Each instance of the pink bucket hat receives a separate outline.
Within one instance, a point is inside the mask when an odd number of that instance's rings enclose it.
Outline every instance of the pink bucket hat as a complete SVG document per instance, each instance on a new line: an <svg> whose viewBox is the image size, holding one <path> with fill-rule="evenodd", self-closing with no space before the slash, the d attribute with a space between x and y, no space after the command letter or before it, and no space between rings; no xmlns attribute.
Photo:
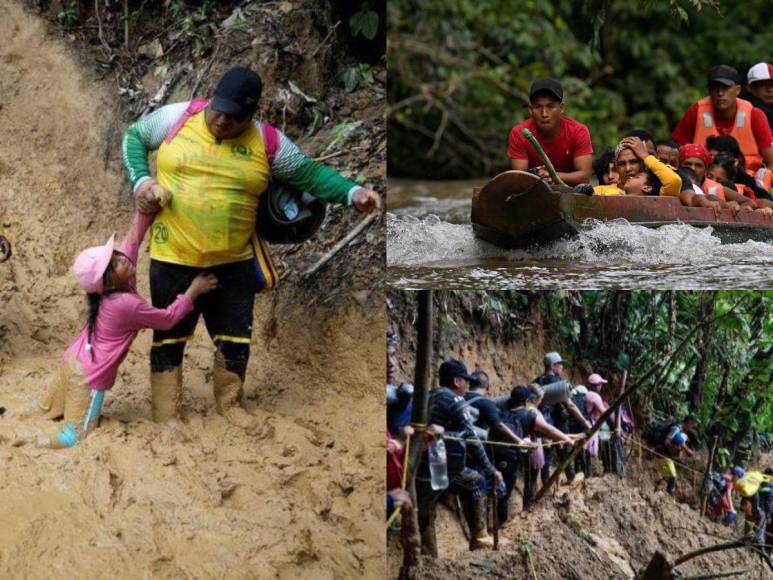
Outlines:
<svg viewBox="0 0 773 580"><path fill-rule="evenodd" d="M587 382L588 384L595 385L605 384L609 382L608 381L602 378L599 374L595 373L593 373L588 377Z"/></svg>
<svg viewBox="0 0 773 580"><path fill-rule="evenodd" d="M72 267L72 271L79 285L88 293L102 293L103 289L103 280L104 274L112 258L115 242L115 233L109 239L105 245L101 246L94 246L82 251L76 258Z"/></svg>

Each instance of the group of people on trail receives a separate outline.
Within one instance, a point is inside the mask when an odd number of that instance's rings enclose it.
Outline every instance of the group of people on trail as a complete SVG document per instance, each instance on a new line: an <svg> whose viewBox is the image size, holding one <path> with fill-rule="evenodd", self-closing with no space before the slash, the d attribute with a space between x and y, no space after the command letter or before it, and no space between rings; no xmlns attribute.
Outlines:
<svg viewBox="0 0 773 580"><path fill-rule="evenodd" d="M755 542L760 544L767 553L773 552L771 544L773 540L773 468L765 468L763 472L756 470L745 470L741 465L710 472L707 507L708 515L712 521L726 525L732 525L737 521L736 494L740 499L739 509L744 514L746 531L751 533Z"/></svg>
<svg viewBox="0 0 773 580"><path fill-rule="evenodd" d="M123 138L123 164L137 203L128 236L118 245L112 235L104 245L86 249L76 257L72 272L89 300L88 322L62 356L53 381L37 401L38 411L51 419L64 419L49 436L36 438L39 445L60 448L74 446L99 423L105 392L113 387L119 368L139 330L153 328L150 385L153 420L160 422L179 418L183 394L182 369L184 349L202 315L215 348L212 381L217 412L238 420L251 341L255 294L273 287L279 281L267 245L255 228L260 201L274 180L330 202L353 205L361 212L377 211L381 205L378 194L347 179L330 168L306 157L286 135L269 124L255 121L263 85L257 72L239 65L227 71L218 82L212 99L166 105L130 125ZM151 306L137 292L136 280L138 251L150 228L150 278ZM155 178L151 173L147 156L157 149Z"/></svg>
<svg viewBox="0 0 773 580"><path fill-rule="evenodd" d="M513 170L529 171L552 183L552 178L542 159L522 131L529 129L554 167L559 179L579 192L596 195L628 195L669 196L677 198L686 206L755 211L773 215L773 82L773 64L759 63L749 69L747 76L747 91L742 93L740 77L733 67L719 64L710 70L707 81L708 95L690 107L678 123L669 139L656 139L647 130L637 129L626 134L614 149L606 150L594 160L589 128L566 114L564 92L561 83L554 79L540 79L533 82L529 90L529 118L510 130L508 152ZM598 182L590 186L592 176Z"/></svg>
<svg viewBox="0 0 773 580"><path fill-rule="evenodd" d="M739 465L711 472L704 483L707 500L707 514L712 521L732 526L737 520L736 496L740 497L740 509L744 515L745 526L753 532L754 539L769 551L769 540L773 539L773 468L767 468L762 472L755 470L746 470ZM693 457L698 438L699 421L697 416L689 414L680 422L656 422L649 425L644 431L643 438L650 452L655 456L659 474L658 484L665 482L665 489L671 496L675 494L677 479L677 465L682 456Z"/></svg>
<svg viewBox="0 0 773 580"><path fill-rule="evenodd" d="M398 380L397 348L400 338L391 330L387 335L387 514L391 519L401 512L404 553L408 553L417 517L422 553L436 557L435 519L437 502L442 502L460 517L471 550L494 547L491 532L511 518L512 496L519 490L524 510L537 498L538 485L545 488L558 465L566 466L558 482L573 487L588 478L605 472L625 476L626 442L632 441L649 452L657 467L656 490L665 483L665 492L675 496L680 458L693 456L700 440L698 417L689 413L682 421L650 423L635 440L632 413L622 405L609 414L610 400L616 397L609 392L609 381L586 367L584 383L573 386L565 380L564 360L558 352L545 353L543 372L527 385L515 385L507 396L490 396L490 376L480 368L471 373L462 361L452 358L444 359L437 372L438 387L430 390L426 425L412 423L414 387ZM744 524L759 543L772 545L773 531L773 469L767 467L764 472L736 466L711 473L705 484L707 512L711 520L729 525L736 523L737 509L744 514ZM421 446L419 463L415 476L415 506L405 486L406 447L417 440ZM564 461L576 450L574 461ZM594 426L594 436L587 437Z"/></svg>
<svg viewBox="0 0 773 580"><path fill-rule="evenodd" d="M605 430L588 439L586 435L609 407L601 392L609 382L597 373L590 373L583 384L574 387L563 379L564 362L557 352L545 354L543 372L529 385L515 385L508 396L491 398L489 376L480 368L471 374L462 361L452 358L444 360L438 370L438 386L430 391L427 427L411 425L412 386L397 383L395 351L396 337L391 332L388 338L387 374L387 444L388 514L394 509L417 510L423 553L437 556L434 521L437 502L443 500L465 521L471 550L493 547L490 526L497 528L510 517L510 501L521 472L523 505L526 509L536 498L539 480L545 487L555 465L569 456L575 446L581 447L565 469L566 484L575 485L587 477L601 472L602 466L593 467L602 454L623 453L609 445L609 436L615 429L632 431L633 423L628 413L621 413L621 421L616 423L616 414L612 414ZM415 428L424 430L421 459L415 478L417 506L412 506L401 484L404 447ZM445 450L445 479L438 481L435 447L441 439ZM604 470L612 471L618 460L604 460ZM494 514L492 523L488 516L490 505Z"/></svg>

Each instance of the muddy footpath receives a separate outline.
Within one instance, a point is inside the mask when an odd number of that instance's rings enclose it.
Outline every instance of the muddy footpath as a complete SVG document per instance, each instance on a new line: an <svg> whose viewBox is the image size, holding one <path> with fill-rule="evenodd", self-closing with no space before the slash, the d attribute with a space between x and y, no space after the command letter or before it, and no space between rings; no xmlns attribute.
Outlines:
<svg viewBox="0 0 773 580"><path fill-rule="evenodd" d="M252 356L247 374L245 412L229 421L215 414L211 389L212 345L201 324L186 353L184 418L175 424L160 426L150 420L149 364L150 332L140 332L107 397L101 427L74 449L59 452L11 443L25 436L55 429L55 424L24 413L53 375L58 357L85 321L85 300L68 271L75 253L129 227L132 205L118 165L106 162L104 137L115 120L115 85L95 77L63 39L53 36L46 22L15 1L0 0L0 197L3 231L15 247L12 259L0 267L0 405L7 410L0 420L0 578L71 578L317 578L378 577L383 575L383 323L383 296L371 288L357 293L339 293L329 304L309 307L309 290L290 285L256 300ZM147 297L148 256L142 251L139 268L140 292ZM315 284L334 286L338 272L332 267Z"/></svg>

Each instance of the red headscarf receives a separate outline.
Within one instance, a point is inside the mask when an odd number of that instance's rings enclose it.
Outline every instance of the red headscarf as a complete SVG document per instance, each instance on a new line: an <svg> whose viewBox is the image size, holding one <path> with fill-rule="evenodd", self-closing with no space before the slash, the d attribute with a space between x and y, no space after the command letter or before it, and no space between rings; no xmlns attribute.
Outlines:
<svg viewBox="0 0 773 580"><path fill-rule="evenodd" d="M695 157L703 160L707 170L710 165L712 160L712 156L704 145L700 144L687 144L681 146L679 149L679 162L681 166L686 158Z"/></svg>

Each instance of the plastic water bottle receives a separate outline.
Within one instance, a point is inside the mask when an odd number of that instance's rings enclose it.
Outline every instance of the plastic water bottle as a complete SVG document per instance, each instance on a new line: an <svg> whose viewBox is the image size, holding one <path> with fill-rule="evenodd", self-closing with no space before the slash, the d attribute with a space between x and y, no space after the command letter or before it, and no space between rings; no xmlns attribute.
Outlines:
<svg viewBox="0 0 773 580"><path fill-rule="evenodd" d="M290 200L286 202L282 208L286 218L289 220L295 219L298 215L300 211L298 204L295 200Z"/></svg>
<svg viewBox="0 0 773 580"><path fill-rule="evenodd" d="M429 460L431 480L431 486L433 490L442 490L448 488L449 484L447 470L447 457L445 445L442 439L438 439L430 445L428 452L429 454Z"/></svg>

